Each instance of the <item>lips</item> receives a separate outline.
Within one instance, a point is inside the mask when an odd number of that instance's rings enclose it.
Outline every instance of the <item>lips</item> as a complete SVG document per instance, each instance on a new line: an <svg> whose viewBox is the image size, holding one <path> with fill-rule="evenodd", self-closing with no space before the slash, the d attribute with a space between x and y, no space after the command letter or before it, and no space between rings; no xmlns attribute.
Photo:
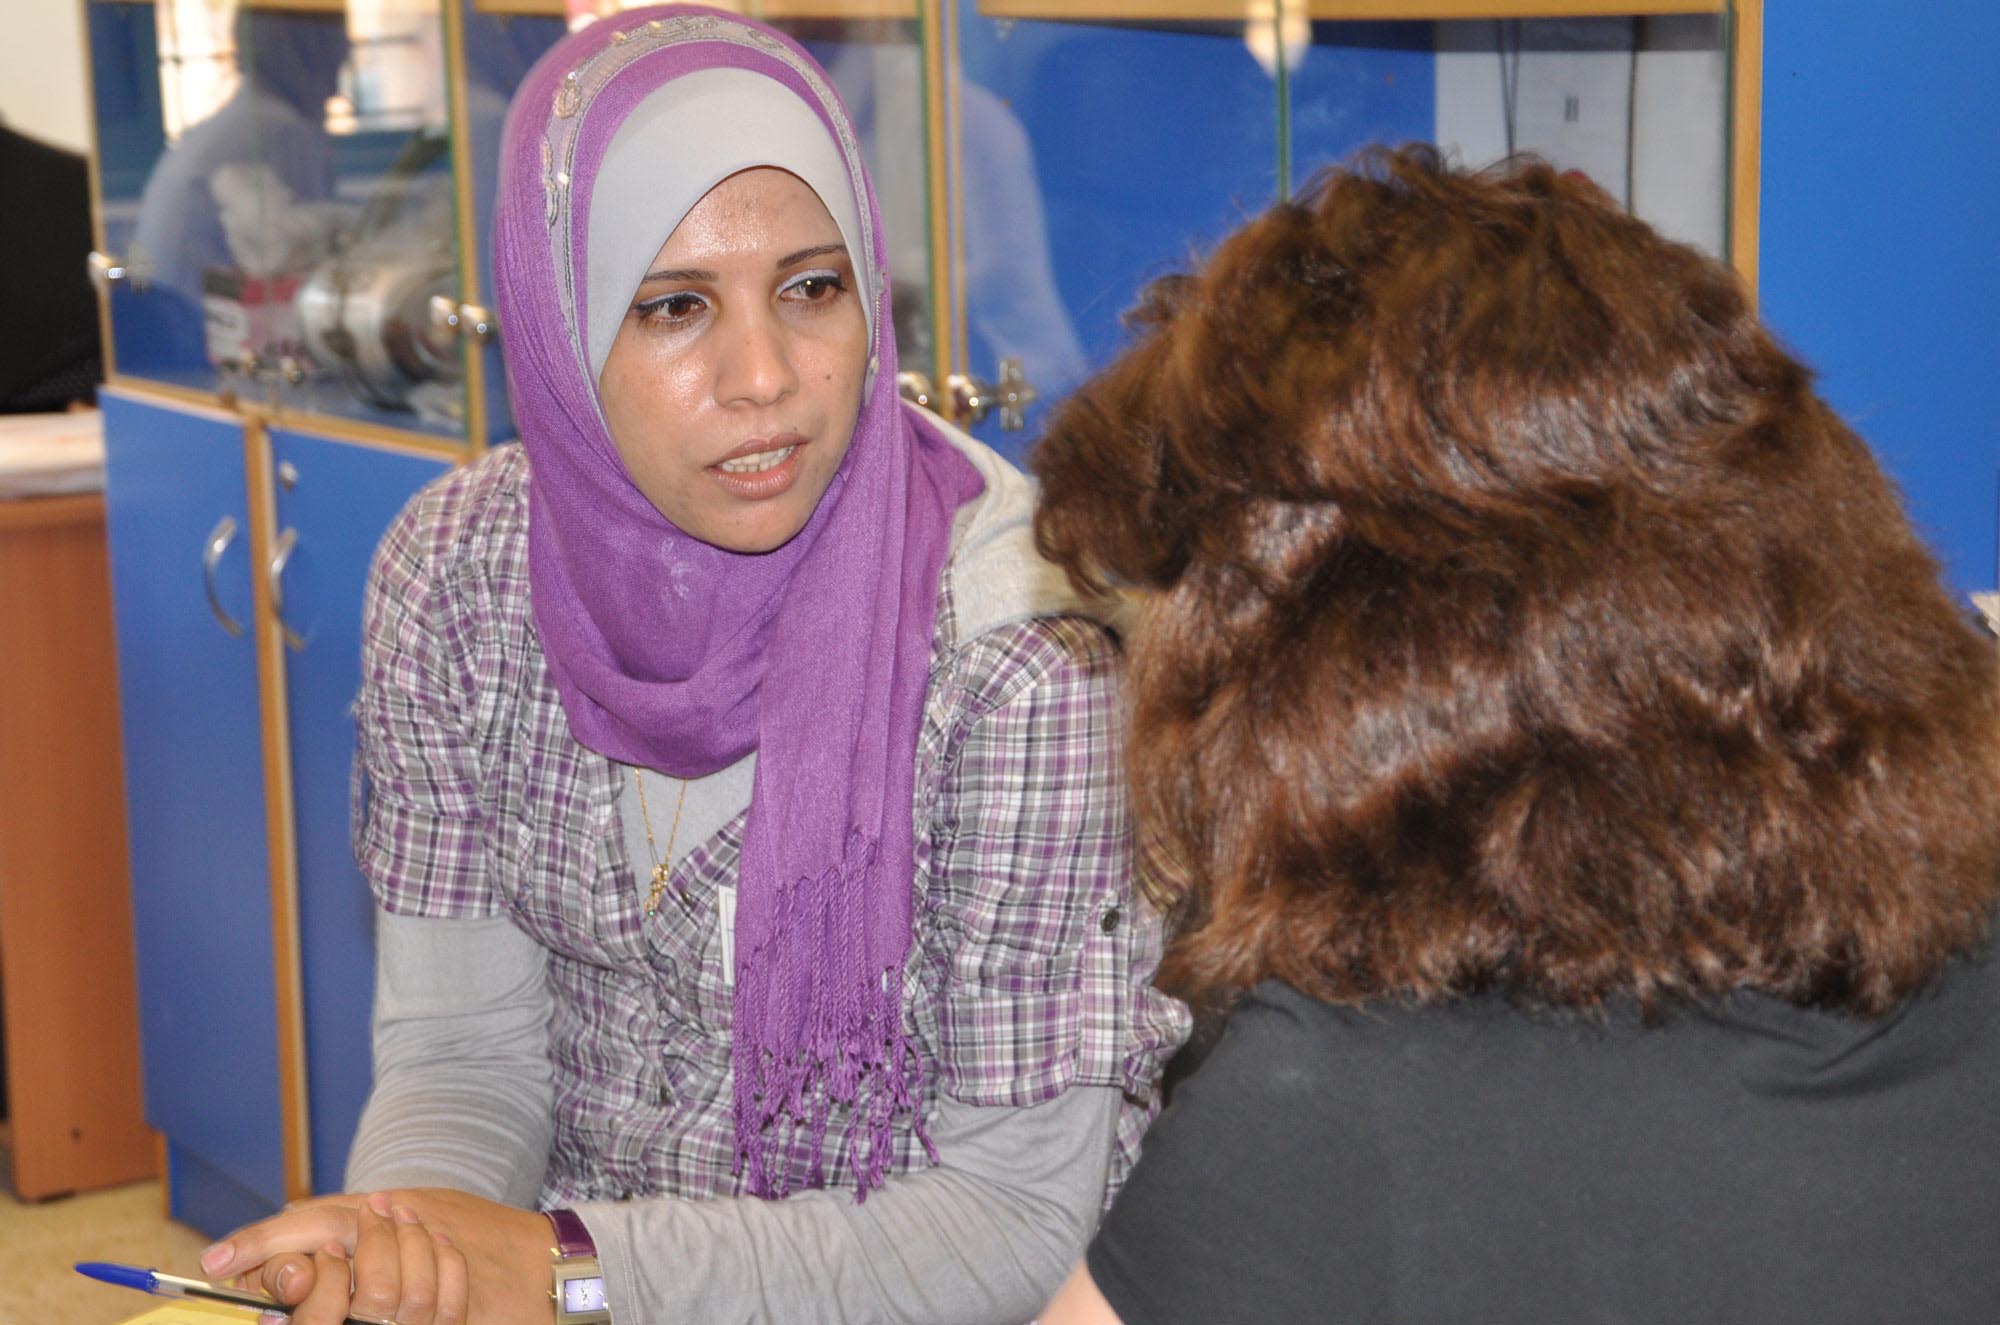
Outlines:
<svg viewBox="0 0 2000 1325"><path fill-rule="evenodd" d="M780 495L791 487L801 468L800 453L808 439L796 433L785 433L763 438L753 438L738 445L708 467L708 471L728 491L740 498L753 501L764 500Z"/></svg>
<svg viewBox="0 0 2000 1325"><path fill-rule="evenodd" d="M717 467L728 473L741 474L762 472L776 466L792 454L796 447L788 446L776 450L759 452L718 463Z"/></svg>

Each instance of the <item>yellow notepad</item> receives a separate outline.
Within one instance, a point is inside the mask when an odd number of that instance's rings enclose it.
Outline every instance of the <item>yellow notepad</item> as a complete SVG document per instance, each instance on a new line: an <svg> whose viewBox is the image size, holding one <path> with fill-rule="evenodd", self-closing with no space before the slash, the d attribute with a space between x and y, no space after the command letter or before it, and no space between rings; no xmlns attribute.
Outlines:
<svg viewBox="0 0 2000 1325"><path fill-rule="evenodd" d="M125 1321L121 1325L215 1325L219 1322L234 1322L238 1325L256 1319L258 1313L250 1308L191 1301L183 1301L160 1306Z"/></svg>

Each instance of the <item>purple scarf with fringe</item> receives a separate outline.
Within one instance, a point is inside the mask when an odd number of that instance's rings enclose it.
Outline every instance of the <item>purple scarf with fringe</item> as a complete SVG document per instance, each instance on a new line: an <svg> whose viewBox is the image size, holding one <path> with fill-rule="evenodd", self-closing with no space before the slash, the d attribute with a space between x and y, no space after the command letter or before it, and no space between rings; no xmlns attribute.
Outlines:
<svg viewBox="0 0 2000 1325"><path fill-rule="evenodd" d="M977 473L921 416L899 402L882 223L844 111L821 69L791 40L757 23L714 11L678 6L622 12L561 41L525 79L508 113L495 222L496 287L515 417L530 460L530 576L535 625L572 730L582 744L614 759L691 779L758 753L738 883L732 1037L736 1165L749 1191L769 1199L825 1183L819 1157L830 1128L838 1128L862 1197L886 1178L899 1117L920 1136L921 1066L902 1025L901 977L912 934L914 764L939 584L954 511L982 489ZM769 554L738 554L697 541L666 520L631 482L606 429L584 348L588 200L614 130L650 94L679 76L719 66L757 73L816 112L847 162L874 252L854 255L858 286L873 305L873 372L847 457L802 533Z"/></svg>

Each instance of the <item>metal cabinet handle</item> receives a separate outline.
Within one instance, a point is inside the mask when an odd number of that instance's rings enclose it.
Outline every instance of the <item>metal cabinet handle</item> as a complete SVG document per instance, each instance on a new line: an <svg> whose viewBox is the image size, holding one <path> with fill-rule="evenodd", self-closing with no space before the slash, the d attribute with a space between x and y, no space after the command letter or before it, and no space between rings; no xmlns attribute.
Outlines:
<svg viewBox="0 0 2000 1325"><path fill-rule="evenodd" d="M130 275L129 269L123 260L100 251L92 250L86 260L88 274L92 283L101 293L106 291L110 285L127 281Z"/></svg>
<svg viewBox="0 0 2000 1325"><path fill-rule="evenodd" d="M454 302L445 294L431 296L428 307L432 326L441 331L450 331L481 345L489 344L497 334L497 320L490 310L480 305Z"/></svg>
<svg viewBox="0 0 2000 1325"><path fill-rule="evenodd" d="M302 651L305 641L284 619L283 577L285 569L298 543L297 528L287 528L278 535L267 569L267 582L273 617L279 625L285 644L294 651Z"/></svg>
<svg viewBox="0 0 2000 1325"><path fill-rule="evenodd" d="M216 570L221 557L236 537L238 526L233 516L225 515L210 532L205 543L202 559L205 592L212 614L229 636L238 637L244 632L242 624L229 616L220 603L216 582Z"/></svg>
<svg viewBox="0 0 2000 1325"><path fill-rule="evenodd" d="M289 354L264 357L254 353L242 357L226 356L215 361L218 374L224 376L239 374L253 382L281 382L294 386L302 385L307 377L306 362L297 357Z"/></svg>
<svg viewBox="0 0 2000 1325"><path fill-rule="evenodd" d="M1015 431L1024 428L1026 411L1038 398L1037 389L1024 377L1021 361L1016 358L1002 358L999 364L999 380L990 386L969 374L955 373L948 376L947 383L956 416L962 421L976 426L994 407L998 406L1002 430Z"/></svg>
<svg viewBox="0 0 2000 1325"><path fill-rule="evenodd" d="M905 400L924 408L935 409L937 400L934 386L925 373L912 370L903 370L898 372L896 377L898 393Z"/></svg>

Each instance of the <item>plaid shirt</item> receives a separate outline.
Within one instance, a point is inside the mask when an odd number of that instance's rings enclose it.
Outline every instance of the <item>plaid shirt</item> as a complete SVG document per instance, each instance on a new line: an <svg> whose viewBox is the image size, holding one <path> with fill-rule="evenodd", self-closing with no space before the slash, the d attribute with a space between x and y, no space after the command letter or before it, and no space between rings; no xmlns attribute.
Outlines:
<svg viewBox="0 0 2000 1325"><path fill-rule="evenodd" d="M535 635L529 606L526 458L511 445L430 485L389 530L377 554L366 605L354 845L380 906L393 913L442 918L506 914L548 951L556 1120L545 1195L565 1203L659 1193L693 1197L735 1194L730 1065L731 993L717 918L717 889L735 884L744 818L741 813L678 864L665 902L651 917L621 839L618 767L573 739ZM1156 1108L1160 1068L1187 1033L1186 1010L1149 986L1163 940L1161 921L1131 890L1131 831L1122 777L1113 644L1097 624L1077 617L1044 617L958 639L948 563L940 593L915 785L914 936L904 974L905 1022L925 1061L925 1112L942 1092L965 1103L1020 1106L1048 1100L1075 1083L1119 1087L1124 1097L1110 1184L1114 1193ZM908 1129L898 1135L893 1172L925 1166L923 1146ZM833 1128L823 1158L829 1186L853 1183ZM793 1153L794 1179L808 1170L809 1154Z"/></svg>

